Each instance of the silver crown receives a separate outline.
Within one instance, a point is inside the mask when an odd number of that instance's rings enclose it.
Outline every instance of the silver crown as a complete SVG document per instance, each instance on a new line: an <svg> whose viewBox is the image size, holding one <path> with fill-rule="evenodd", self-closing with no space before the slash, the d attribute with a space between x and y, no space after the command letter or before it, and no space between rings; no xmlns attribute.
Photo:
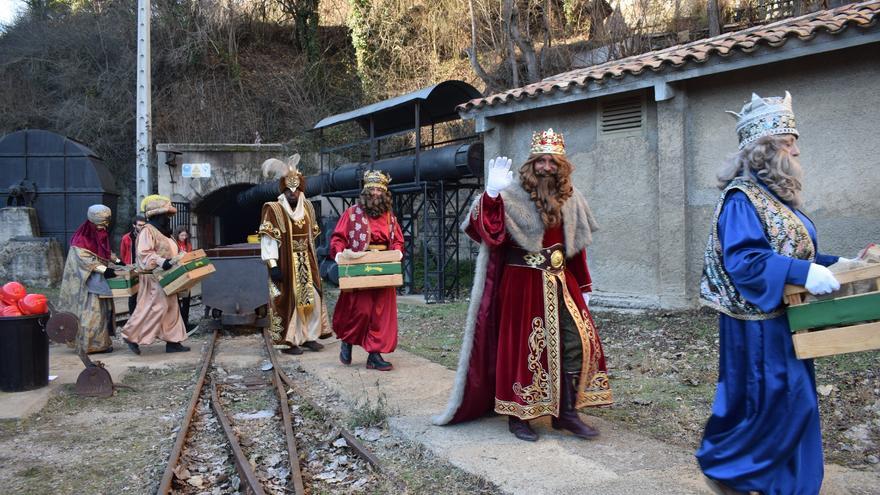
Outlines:
<svg viewBox="0 0 880 495"><path fill-rule="evenodd" d="M791 103L791 95L787 90L784 97L772 97L762 98L753 92L751 101L745 104L739 113L731 111L726 112L737 118L736 130L739 140L739 150L743 149L747 145L762 137L772 135L791 134L799 136Z"/></svg>

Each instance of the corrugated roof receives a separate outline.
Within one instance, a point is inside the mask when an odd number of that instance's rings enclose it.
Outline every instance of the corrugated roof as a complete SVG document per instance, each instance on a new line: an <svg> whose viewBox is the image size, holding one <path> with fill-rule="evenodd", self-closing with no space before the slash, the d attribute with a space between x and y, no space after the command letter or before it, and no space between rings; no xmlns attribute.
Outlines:
<svg viewBox="0 0 880 495"><path fill-rule="evenodd" d="M714 56L728 56L735 52L751 52L763 45L773 47L781 47L790 38L796 37L805 41L811 40L822 31L836 35L852 25L864 28L875 25L880 15L880 0L846 5L835 9L818 11L810 14L730 33L608 62L555 75L533 84L484 97L471 100L457 107L459 111L475 110L576 88L583 88L593 81L600 82L609 78L618 79L628 74L638 76L649 70L659 72L668 67L677 68L691 62L704 63Z"/></svg>

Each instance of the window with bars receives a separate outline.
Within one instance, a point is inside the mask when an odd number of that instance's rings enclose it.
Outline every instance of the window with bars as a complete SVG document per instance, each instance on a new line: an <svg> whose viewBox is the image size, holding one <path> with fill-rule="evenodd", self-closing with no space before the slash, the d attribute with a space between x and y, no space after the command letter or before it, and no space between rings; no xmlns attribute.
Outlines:
<svg viewBox="0 0 880 495"><path fill-rule="evenodd" d="M645 103L643 95L625 97L600 101L599 108L599 119L598 128L600 137L621 137L641 134L645 124Z"/></svg>

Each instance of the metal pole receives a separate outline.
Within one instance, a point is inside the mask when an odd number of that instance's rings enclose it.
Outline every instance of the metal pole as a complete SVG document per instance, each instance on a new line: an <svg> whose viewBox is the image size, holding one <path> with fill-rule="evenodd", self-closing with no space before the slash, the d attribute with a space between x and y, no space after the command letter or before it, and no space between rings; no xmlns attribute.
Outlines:
<svg viewBox="0 0 880 495"><path fill-rule="evenodd" d="M151 113L150 14L150 0L138 0L138 51L136 85L137 110L136 129L136 183L137 209L144 197L152 193L152 180L150 172L151 144Z"/></svg>

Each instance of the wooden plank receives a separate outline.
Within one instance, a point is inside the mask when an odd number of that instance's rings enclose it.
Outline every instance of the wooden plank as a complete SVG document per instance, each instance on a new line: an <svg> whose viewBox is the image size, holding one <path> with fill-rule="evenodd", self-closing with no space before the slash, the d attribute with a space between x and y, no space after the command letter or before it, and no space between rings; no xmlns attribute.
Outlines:
<svg viewBox="0 0 880 495"><path fill-rule="evenodd" d="M834 326L838 327L873 320L880 320L880 292L865 293L833 299L816 301L811 303L794 306L790 306L786 311L791 331L821 327Z"/></svg>
<svg viewBox="0 0 880 495"><path fill-rule="evenodd" d="M807 359L846 353L880 349L880 321L853 326L836 328L810 332L798 333L792 336L796 354L799 359Z"/></svg>
<svg viewBox="0 0 880 495"><path fill-rule="evenodd" d="M399 262L402 258L402 253L397 250L387 250L385 251L365 251L363 255L356 258L350 258L342 257L338 263L339 266L369 263L382 263Z"/></svg>
<svg viewBox="0 0 880 495"><path fill-rule="evenodd" d="M403 285L403 279L401 274L393 275L380 275L339 278L339 288L343 290L371 288L398 287Z"/></svg>
<svg viewBox="0 0 880 495"><path fill-rule="evenodd" d="M835 277L841 285L858 281L877 278L880 277L880 263L870 266L856 269L834 274ZM793 285L785 285L784 296L795 294L808 293L804 286Z"/></svg>
<svg viewBox="0 0 880 495"><path fill-rule="evenodd" d="M212 263L190 271L188 271L169 284L162 288L166 295L171 295L189 289L200 282L200 281L216 271Z"/></svg>
<svg viewBox="0 0 880 495"><path fill-rule="evenodd" d="M179 259L177 263L182 265L198 259L206 257L206 252L202 249L198 249L193 251L186 253Z"/></svg>

